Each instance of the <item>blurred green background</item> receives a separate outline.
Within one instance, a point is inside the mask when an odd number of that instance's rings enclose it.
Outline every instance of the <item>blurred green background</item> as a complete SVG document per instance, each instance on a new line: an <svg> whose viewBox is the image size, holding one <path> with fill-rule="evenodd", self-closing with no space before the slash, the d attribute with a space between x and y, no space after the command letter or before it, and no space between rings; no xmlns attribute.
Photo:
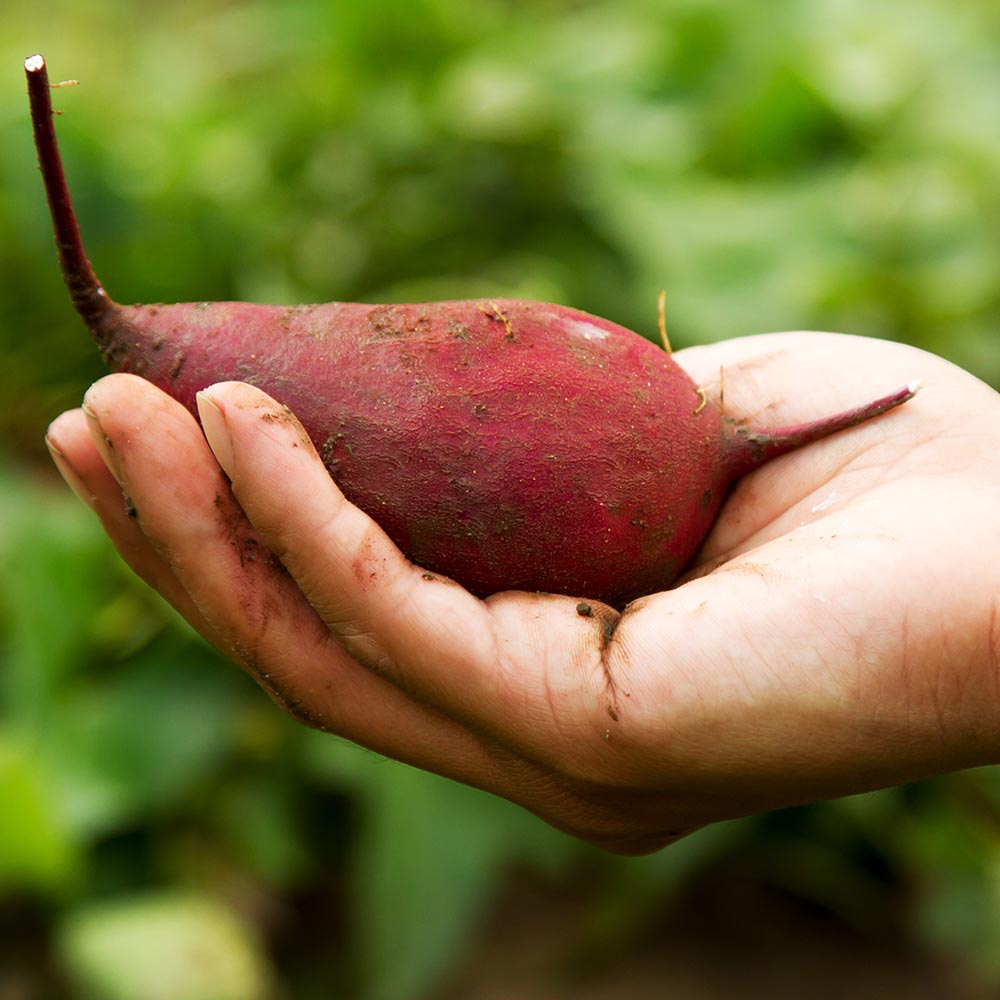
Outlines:
<svg viewBox="0 0 1000 1000"><path fill-rule="evenodd" d="M940 354L1000 386L1000 7L992 0L601 0L285 0L273 3L226 0L4 0L0 38L0 478L0 997L183 1000L637 997L871 996L994 997L1000 984L1000 777L995 768L715 827L649 859L617 860L575 843L508 805L297 728L123 569L88 513L63 488L42 456L44 426L103 372L61 285L27 118L22 59L41 50L55 79L78 78L82 86L55 91L60 138L91 258L113 296L127 302L239 298L279 302L521 296L571 303L655 336L657 291L664 287L675 347L774 329L823 328L903 340Z"/></svg>

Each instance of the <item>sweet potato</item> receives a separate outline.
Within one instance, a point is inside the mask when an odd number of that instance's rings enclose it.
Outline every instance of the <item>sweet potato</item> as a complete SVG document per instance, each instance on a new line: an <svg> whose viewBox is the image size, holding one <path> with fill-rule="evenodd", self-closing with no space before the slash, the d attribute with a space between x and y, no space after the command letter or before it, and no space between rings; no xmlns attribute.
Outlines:
<svg viewBox="0 0 1000 1000"><path fill-rule="evenodd" d="M887 411L912 396L914 385L860 408L796 428L747 430L724 418L667 352L621 326L564 306L506 299L398 305L331 304L284 307L231 302L122 306L107 296L86 258L56 144L45 62L37 55L25 61L36 141L66 285L110 368L142 375L196 412L195 393L216 381L251 381L295 412L346 497L373 516L410 558L432 572L453 578L481 596L509 588L572 594L616 606L670 586L707 534L731 483L753 467L790 449Z"/></svg>

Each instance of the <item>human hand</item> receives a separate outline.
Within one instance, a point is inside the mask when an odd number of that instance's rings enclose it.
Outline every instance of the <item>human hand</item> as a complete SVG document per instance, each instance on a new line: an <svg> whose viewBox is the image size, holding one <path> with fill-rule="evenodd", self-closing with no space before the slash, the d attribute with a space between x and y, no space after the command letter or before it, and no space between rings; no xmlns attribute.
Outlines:
<svg viewBox="0 0 1000 1000"><path fill-rule="evenodd" d="M97 514L124 559L212 643L253 674L273 699L302 720L396 759L505 796L574 835L623 853L650 852L709 822L875 788L1000 759L1000 395L942 360L901 345L836 335L778 333L677 352L676 360L711 393L724 369L726 413L769 425L796 423L859 403L920 375L926 390L897 411L769 463L736 484L701 552L675 589L635 601L621 613L587 599L511 592L482 600L406 561L370 518L344 500L293 417L257 389L234 382L211 387L202 399L203 432L182 407L136 376L110 375L87 392L85 409L65 413L50 426L48 441L64 477Z"/></svg>

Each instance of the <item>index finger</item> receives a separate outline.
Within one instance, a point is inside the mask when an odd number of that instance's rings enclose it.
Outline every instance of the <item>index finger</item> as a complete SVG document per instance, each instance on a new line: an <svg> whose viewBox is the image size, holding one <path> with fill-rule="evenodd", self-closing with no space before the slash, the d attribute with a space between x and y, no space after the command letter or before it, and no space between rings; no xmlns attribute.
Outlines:
<svg viewBox="0 0 1000 1000"><path fill-rule="evenodd" d="M566 724L582 700L603 712L608 689L594 637L600 622L577 613L575 600L544 601L528 596L501 601L481 601L456 583L410 563L372 518L347 501L330 476L294 416L259 389L240 383L219 383L200 394L201 419L209 442L231 479L234 494L272 552L282 560L313 607L354 658L422 700L509 738L522 732L524 719L565 707ZM568 678L567 662L581 669Z"/></svg>

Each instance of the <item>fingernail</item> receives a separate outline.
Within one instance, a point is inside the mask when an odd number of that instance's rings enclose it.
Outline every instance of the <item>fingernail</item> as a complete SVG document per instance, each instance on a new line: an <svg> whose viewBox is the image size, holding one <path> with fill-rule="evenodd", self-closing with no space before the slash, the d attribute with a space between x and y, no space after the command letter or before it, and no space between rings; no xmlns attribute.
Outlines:
<svg viewBox="0 0 1000 1000"><path fill-rule="evenodd" d="M95 497L73 467L64 453L50 436L46 435L45 444L56 467L74 494L88 507L92 507Z"/></svg>
<svg viewBox="0 0 1000 1000"><path fill-rule="evenodd" d="M230 479L234 479L235 465L231 437L224 411L205 391L197 392L196 400L204 434L217 460Z"/></svg>
<svg viewBox="0 0 1000 1000"><path fill-rule="evenodd" d="M106 466L119 484L123 485L123 478L118 459L110 438L105 434L96 411L92 407L85 397L81 407L88 421L91 431L91 436Z"/></svg>

